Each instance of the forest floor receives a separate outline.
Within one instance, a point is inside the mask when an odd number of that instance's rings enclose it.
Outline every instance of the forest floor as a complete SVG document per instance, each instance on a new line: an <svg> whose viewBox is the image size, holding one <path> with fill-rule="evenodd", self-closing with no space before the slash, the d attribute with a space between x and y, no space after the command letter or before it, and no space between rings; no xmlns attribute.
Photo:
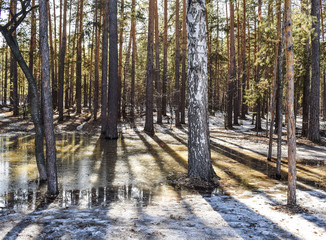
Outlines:
<svg viewBox="0 0 326 240"><path fill-rule="evenodd" d="M308 239L326 239L326 140L323 136L321 144L313 144L307 140L298 137L297 144L297 199L298 205L292 208L286 207L287 173L287 165L286 128L283 129L282 166L282 180L275 180L275 158L270 162L266 161L268 146L268 139L265 132L256 133L250 120L241 120L234 130L225 130L223 126L223 114L210 117L211 145L213 165L217 175L221 178L219 187L211 191L201 191L185 188L170 180L181 178L187 172L187 125L177 129L165 119L163 125L155 125L155 136L151 137L142 132L144 119L138 119L134 127L124 121L119 127L120 137L117 142L100 140L100 132L99 121L90 120L90 115L86 112L80 116L72 114L62 124L55 121L58 153L58 177L60 188L60 194L55 200L44 197L45 187L35 183L36 176L27 178L30 182L27 187L20 181L0 179L4 182L14 181L5 188L0 188L0 238L9 239ZM30 119L16 118L3 110L0 114L0 138L30 134L33 129ZM4 172L5 161L12 161L4 154L0 156L0 173ZM19 163L15 162L7 170L13 172ZM321 129L326 130L325 122L321 122ZM276 152L276 144L273 144L273 157ZM20 146L19 151L25 148ZM13 177L8 173L8 178Z"/></svg>

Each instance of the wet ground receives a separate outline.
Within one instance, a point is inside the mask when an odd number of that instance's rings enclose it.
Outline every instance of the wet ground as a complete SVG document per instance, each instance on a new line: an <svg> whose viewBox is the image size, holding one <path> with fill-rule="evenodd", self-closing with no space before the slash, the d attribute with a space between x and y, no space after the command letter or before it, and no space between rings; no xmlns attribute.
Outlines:
<svg viewBox="0 0 326 240"><path fill-rule="evenodd" d="M57 135L59 195L56 199L47 199L45 195L46 187L38 184L33 148L33 135L25 135L0 138L0 238L9 239L326 239L326 170L324 161L303 161L298 164L298 207L294 209L286 209L286 160L282 164L282 181L272 180L275 173L275 162L267 162L262 154L252 151L243 151L244 147L254 150L255 143L248 141L239 146L227 144L235 142L236 136L224 136L218 131L212 131L212 156L214 169L221 178L220 187L210 192L192 191L171 186L168 181L169 177L185 173L187 169L187 129L180 129L158 126L154 137L149 136L141 131L142 127L132 128L124 124L118 141L101 140L99 134L75 133Z"/></svg>

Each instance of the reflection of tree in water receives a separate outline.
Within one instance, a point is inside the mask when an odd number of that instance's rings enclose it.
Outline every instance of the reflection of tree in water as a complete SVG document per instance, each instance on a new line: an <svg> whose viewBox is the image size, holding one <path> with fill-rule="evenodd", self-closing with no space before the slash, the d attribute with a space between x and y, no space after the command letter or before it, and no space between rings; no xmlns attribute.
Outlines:
<svg viewBox="0 0 326 240"><path fill-rule="evenodd" d="M101 205L107 205L112 202L117 201L123 201L127 200L136 201L137 205L139 204L143 206L148 204L149 202L151 192L140 187L130 184L123 186L113 186L113 182L116 175L116 163L118 159L117 153L118 149L118 142L114 140L110 140L98 139L93 152L91 165L89 166L91 170L90 174L97 175L97 181L93 184L97 187L93 187L86 189L62 190L59 197L61 199L60 206L62 207L66 207L70 205L79 205L85 207L93 207ZM100 161L100 165L97 170L96 161Z"/></svg>
<svg viewBox="0 0 326 240"><path fill-rule="evenodd" d="M120 186L102 187L94 188L83 190L72 190L62 191L62 198L59 196L61 199L59 206L62 207L68 207L74 205L79 206L85 208L90 208L100 206L107 206L111 203L121 201L129 201L133 202L138 206L146 206L150 203L151 195L151 191L143 189L134 185L128 185L124 186Z"/></svg>

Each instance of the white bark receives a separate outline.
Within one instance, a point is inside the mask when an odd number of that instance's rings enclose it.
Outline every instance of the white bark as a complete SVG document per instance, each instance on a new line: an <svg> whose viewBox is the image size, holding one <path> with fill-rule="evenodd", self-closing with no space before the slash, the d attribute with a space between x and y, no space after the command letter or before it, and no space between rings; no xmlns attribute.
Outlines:
<svg viewBox="0 0 326 240"><path fill-rule="evenodd" d="M189 155L188 160L189 164L188 169L188 174L190 178L199 178L203 180L210 181L213 175L213 171L211 163L211 157L209 145L208 111L208 93L207 48L205 14L205 0L187 0L187 21L188 43L188 112L189 130L188 151Z"/></svg>

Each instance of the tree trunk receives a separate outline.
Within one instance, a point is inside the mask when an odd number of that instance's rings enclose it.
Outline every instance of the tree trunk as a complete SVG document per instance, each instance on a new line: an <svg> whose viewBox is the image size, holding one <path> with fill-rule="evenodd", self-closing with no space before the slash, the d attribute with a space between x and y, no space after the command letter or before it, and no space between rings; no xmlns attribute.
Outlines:
<svg viewBox="0 0 326 240"><path fill-rule="evenodd" d="M213 100L212 102L213 92L213 88L212 69L212 65L210 60L211 56L211 37L209 29L209 25L207 8L205 8L205 16L206 24L207 42L208 60L208 109L209 113L212 113L212 108ZM209 4L211 0L207 0L206 3Z"/></svg>
<svg viewBox="0 0 326 240"><path fill-rule="evenodd" d="M96 4L95 16L96 20L95 47L95 62L94 81L94 107L93 112L94 116L94 120L97 120L98 107L99 103L99 59L100 39L100 29L97 25L101 25L101 17L97 15L101 15L102 14L98 14L99 10L98 4L98 0L96 0L95 4ZM100 19L100 21L97 20Z"/></svg>
<svg viewBox="0 0 326 240"><path fill-rule="evenodd" d="M127 93L128 89L126 80L129 79L129 71L131 50L132 40L133 32L132 34L133 28L133 20L132 20L134 15L133 8L134 6L132 2L132 9L131 24L129 40L127 52L125 60L124 72L123 85L122 104L122 115L123 119L127 119L126 106L127 108ZM130 113L131 117L132 120L134 117L133 101L134 102L132 95L133 97L133 93L131 89L130 105L131 105ZM136 0L132 0L134 1Z"/></svg>
<svg viewBox="0 0 326 240"><path fill-rule="evenodd" d="M282 121L283 117L282 113L283 91L283 68L284 50L285 34L284 23L281 29L282 29L282 36L279 48L278 59L277 80L277 86L276 113L276 117L277 139L277 153L276 174L276 179L281 179L281 168L282 146ZM285 14L283 15L283 19L284 21Z"/></svg>
<svg viewBox="0 0 326 240"><path fill-rule="evenodd" d="M59 117L58 121L63 121L63 105L64 81L65 62L66 48L66 20L67 4L67 0L64 0L63 20L63 25L62 36L60 53L59 72L59 83L58 102Z"/></svg>
<svg viewBox="0 0 326 240"><path fill-rule="evenodd" d="M76 60L74 60L75 58L76 47L78 40L79 24L80 12L78 11L80 3L80 1L77 2L76 10L77 10L75 23L75 27L74 34L72 42L73 42L72 53L72 60L70 66L70 77L69 96L69 106L73 106L76 102L75 100L74 102L74 95L76 83L75 72L76 68L77 70L76 64L77 66L77 57L76 55Z"/></svg>
<svg viewBox="0 0 326 240"><path fill-rule="evenodd" d="M277 85L278 63L279 59L278 55L279 51L279 47L281 39L280 40L281 34L281 0L278 0L276 12L277 12L277 31L275 49L275 53L273 79L272 87L273 91L272 93L272 97L271 110L270 108L271 113L271 117L269 137L269 148L267 160L271 161L272 157L272 153L273 135L274 131L273 130L274 122L275 102L276 101Z"/></svg>
<svg viewBox="0 0 326 240"><path fill-rule="evenodd" d="M217 29L216 48L216 56L215 63L216 75L215 84L216 82L215 91L215 95L214 108L215 112L217 110L221 110L220 105L221 107L220 100L220 63L219 56L220 52L219 35L220 30L219 25L219 18L220 20L219 13L219 2L217 2Z"/></svg>
<svg viewBox="0 0 326 240"><path fill-rule="evenodd" d="M8 50L6 45L5 62L5 72L4 87L4 104L6 107L7 103L7 99L8 83Z"/></svg>
<svg viewBox="0 0 326 240"><path fill-rule="evenodd" d="M135 110L135 81L136 61L136 21L136 11L135 0L132 0L132 14L133 12L132 19L132 27L131 31L132 43L132 58L131 77L131 94L130 98L131 98L130 104L131 106L131 119L133 122L135 118L134 114ZM130 53L129 51L128 63L129 65L129 61ZM128 66L128 70L129 72L129 68Z"/></svg>
<svg viewBox="0 0 326 240"><path fill-rule="evenodd" d="M250 28L249 19L247 25L248 33L247 33L249 41L248 42L248 61L247 74L246 78L247 76L246 83L246 89L249 90L250 86L251 69L251 40L250 42L251 36ZM249 112L249 108L247 105L246 110L246 114L250 113Z"/></svg>
<svg viewBox="0 0 326 240"><path fill-rule="evenodd" d="M153 116L153 61L153 43L154 21L153 15L154 11L154 0L149 0L149 8L148 29L148 34L147 55L147 71L146 78L147 76L146 85L146 118L144 131L151 135L154 135Z"/></svg>
<svg viewBox="0 0 326 240"><path fill-rule="evenodd" d="M162 92L162 115L166 116L167 102L167 55L168 45L167 41L168 19L167 20L168 14L168 7L167 0L164 0L164 23L163 50L163 76L162 83L163 81Z"/></svg>
<svg viewBox="0 0 326 240"><path fill-rule="evenodd" d="M107 80L108 50L108 41L109 21L109 2L108 0L106 1L101 1L105 4L104 7L104 16L103 31L102 52L102 96L101 117L101 131L104 135L107 127L107 108L108 104L107 89Z"/></svg>
<svg viewBox="0 0 326 240"><path fill-rule="evenodd" d="M239 121L238 121L240 114L240 94L241 96L240 87L240 58L241 60L240 53L240 36L239 31L240 33L239 14L239 0L237 3L236 1L233 3L236 3L237 19L237 44L237 51L238 57L236 63L237 63L236 70L236 78L234 82L234 115L233 117L234 125L239 125ZM234 17L235 19L234 13L234 9L233 11L233 19ZM232 20L235 21L234 19Z"/></svg>
<svg viewBox="0 0 326 240"><path fill-rule="evenodd" d="M317 143L320 142L320 126L319 115L320 108L319 110L320 84L320 5L319 0L311 0L311 14L315 19L312 25L313 32L311 36L311 70L312 74L311 79L310 102L311 103L310 108L309 130L308 135L309 140Z"/></svg>
<svg viewBox="0 0 326 240"><path fill-rule="evenodd" d="M323 82L323 86L322 103L323 101L322 108L322 114L324 121L326 118L326 71L324 67L323 69L322 76ZM324 26L324 22L323 9L322 0L320 0L320 8L321 24L321 28L322 42L325 43L325 37Z"/></svg>
<svg viewBox="0 0 326 240"><path fill-rule="evenodd" d="M89 100L89 110L92 110L92 93L93 83L92 85L93 80L93 76L94 52L94 47L96 44L96 39L95 35L97 34L96 32L96 28L95 23L94 25L93 23L92 30L92 40L91 49L90 64L89 81L88 102ZM97 21L97 15L95 12L94 17L94 23Z"/></svg>
<svg viewBox="0 0 326 240"><path fill-rule="evenodd" d="M175 125L176 127L180 127L181 126L180 121L180 90L179 77L180 55L179 36L179 0L176 0L176 9L175 28L175 36L176 40L175 51L175 87L174 91L175 91L174 97L175 113Z"/></svg>
<svg viewBox="0 0 326 240"><path fill-rule="evenodd" d="M311 68L310 61L310 44L309 37L307 37L306 44L303 57L303 62L304 66L303 71L304 71L303 78L303 93L302 106L303 110L302 129L302 134L303 138L308 136L309 124L309 117L310 101L309 97L310 93L310 66ZM302 13L308 15L308 7L307 9L308 0L303 0L302 3Z"/></svg>
<svg viewBox="0 0 326 240"><path fill-rule="evenodd" d="M72 62L74 50L73 48L72 53L69 51L69 46L68 48L69 53L66 53L65 62L66 62L65 71L65 83L66 87L65 88L64 95L65 109L69 109L71 105L69 100L70 98L69 96L71 87L73 86L72 81L73 77L69 73L69 69L70 71L73 65L73 60ZM71 33L72 13L72 4L70 4L69 11L69 18L68 37L69 40L67 45L70 46L72 41L71 37Z"/></svg>
<svg viewBox="0 0 326 240"><path fill-rule="evenodd" d="M207 89L208 85L207 60L207 51L205 13L205 1L199 1L187 0L187 21L188 43L188 113L189 129L188 152L188 177L195 179L199 178L205 181L212 181L214 176L216 175L212 167L209 138L208 113L208 94Z"/></svg>
<svg viewBox="0 0 326 240"><path fill-rule="evenodd" d="M257 51L254 53L257 54L260 52L261 34L261 29L262 5L262 0L258 0L258 17L257 22L258 26L257 31L257 38L256 42L258 43L257 46ZM261 100L262 100L260 96L258 96L256 104L256 122L255 129L258 131L262 130L261 123ZM256 67L256 71L255 78L256 84L258 85L260 81L260 64L258 63ZM259 89L256 90L259 91Z"/></svg>
<svg viewBox="0 0 326 240"><path fill-rule="evenodd" d="M14 59L14 55L12 52L11 55L10 60L11 58L10 65L10 73L11 85L10 98L11 102L13 105L13 116L18 116L19 114L19 108L18 89L18 81L17 62L15 58ZM16 15L17 7L17 0L11 0L10 3L10 10L14 17L15 13ZM15 40L16 38L16 31L13 31L12 35ZM12 17L10 14L10 18Z"/></svg>
<svg viewBox="0 0 326 240"><path fill-rule="evenodd" d="M56 88L55 77L55 56L53 44L52 27L52 23L50 11L49 1L47 1L47 11L49 27L49 36L50 50L51 64L50 62L51 68L51 72L52 90L52 100L53 108L54 110L57 106L57 92L55 88Z"/></svg>
<svg viewBox="0 0 326 240"><path fill-rule="evenodd" d="M54 61L52 68L53 68L52 91L53 107L55 110L58 106L58 70L57 51L57 43L58 42L54 41ZM57 19L56 15L56 11L55 0L53 0L53 18L54 27L53 32L54 40L56 39L57 28L56 27L56 19ZM52 36L52 33L51 34Z"/></svg>
<svg viewBox="0 0 326 240"><path fill-rule="evenodd" d="M5 104L4 99L4 73L6 72L6 68L5 70L6 66L7 68L6 63L5 57L6 53L5 55L6 50L6 46L4 43L3 46L1 47L3 47L1 67L1 92L2 96L1 94L2 106L6 105ZM1 8L0 10L1 12Z"/></svg>
<svg viewBox="0 0 326 240"><path fill-rule="evenodd" d="M82 50L83 34L84 36L83 29L83 10L84 0L81 0L80 3L79 12L80 10L79 17L79 34L77 44L77 52L76 71L76 98L77 114L80 114L81 112L82 106L81 104L82 100L82 96L81 92L82 88Z"/></svg>
<svg viewBox="0 0 326 240"><path fill-rule="evenodd" d="M123 51L123 41L124 23L124 17L125 19L124 12L124 8L125 8L124 4L124 0L121 0L120 14L121 21L120 19L120 24L119 43L119 57L118 82L118 119L122 118L121 117L121 99L122 81L122 69Z"/></svg>
<svg viewBox="0 0 326 240"><path fill-rule="evenodd" d="M32 10L31 15L31 39L30 44L29 61L29 68L31 72L31 73L34 77L34 55L36 48L36 21L35 10ZM32 7L36 6L35 5L35 0L32 0ZM30 95L29 92L28 95Z"/></svg>
<svg viewBox="0 0 326 240"><path fill-rule="evenodd" d="M246 0L243 0L243 11L242 36L242 50L241 56L242 54L242 101L241 114L241 118L244 119L246 118L247 109L248 107L245 102L245 97L246 93L245 88L246 90L246 77L247 79L246 72Z"/></svg>
<svg viewBox="0 0 326 240"><path fill-rule="evenodd" d="M84 107L88 107L88 98L87 100L88 94L88 89L87 78L87 74L84 74L83 89L83 99ZM84 57L86 57L85 54Z"/></svg>
<svg viewBox="0 0 326 240"><path fill-rule="evenodd" d="M51 94L50 71L49 51L48 40L48 26L47 22L48 20L46 6L46 0L40 0L39 4L40 18L40 40L41 62L42 85L43 103L43 108L44 128L46 148L46 152L48 183L48 190L49 194L54 195L58 194L59 190L58 189L57 175L56 162L56 146L54 134L53 117L53 112Z"/></svg>
<svg viewBox="0 0 326 240"><path fill-rule="evenodd" d="M296 205L296 144L295 127L294 104L294 65L293 48L292 31L291 8L291 0L285 0L285 20L286 18L285 27L285 35L286 63L286 75L288 87L287 92L287 112L288 116L287 127L288 151L288 188L287 201L288 205Z"/></svg>
<svg viewBox="0 0 326 240"><path fill-rule="evenodd" d="M230 57L229 64L230 68L229 75L228 97L227 118L227 126L225 126L229 129L232 129L232 114L234 97L236 80L236 66L235 49L235 45L234 24L234 6L233 1L229 1L230 7ZM233 118L236 119L236 117Z"/></svg>
<svg viewBox="0 0 326 240"><path fill-rule="evenodd" d="M13 55L17 61L21 68L25 76L28 81L30 89L31 105L31 111L32 119L34 124L35 132L35 152L37 165L39 173L40 180L43 181L47 180L47 176L45 167L44 158L43 132L42 125L39 112L39 104L38 99L37 86L33 76L30 71L19 49L16 39L12 36L10 31L8 29L1 26L0 30L7 43L10 48Z"/></svg>
<svg viewBox="0 0 326 240"><path fill-rule="evenodd" d="M186 91L186 82L187 74L186 63L187 57L186 53L187 49L187 38L186 19L186 10L187 6L186 4L186 0L183 0L183 13L182 32L182 77L181 96L181 123L184 124L185 124L185 119Z"/></svg>
<svg viewBox="0 0 326 240"><path fill-rule="evenodd" d="M154 0L154 6L155 26L155 71L156 89L156 93L157 113L157 123L160 124L162 123L162 103L161 90L160 71L160 63L159 46L160 42L159 41L159 30L158 13L157 0Z"/></svg>
<svg viewBox="0 0 326 240"><path fill-rule="evenodd" d="M108 121L106 133L105 138L110 139L118 139L118 131L117 127L118 121L118 96L119 98L118 89L118 46L118 40L117 17L117 0L110 0L109 3L109 63L109 78L108 101Z"/></svg>

